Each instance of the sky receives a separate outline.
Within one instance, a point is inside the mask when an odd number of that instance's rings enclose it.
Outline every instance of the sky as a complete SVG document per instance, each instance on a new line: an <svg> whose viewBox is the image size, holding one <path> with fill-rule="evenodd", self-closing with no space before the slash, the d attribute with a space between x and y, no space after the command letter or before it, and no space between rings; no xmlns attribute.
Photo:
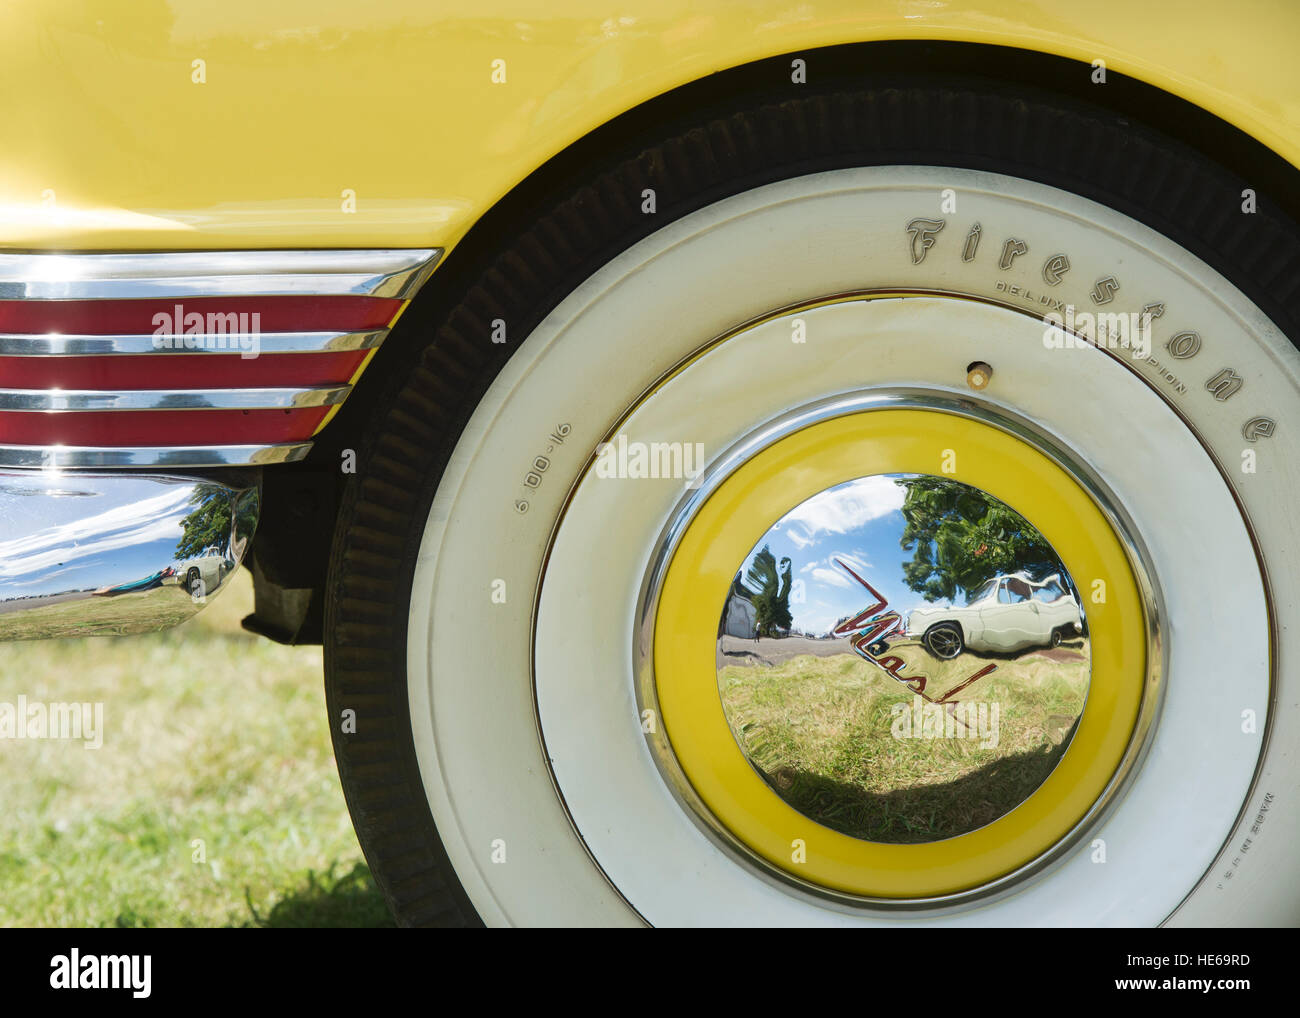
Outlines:
<svg viewBox="0 0 1300 1018"><path fill-rule="evenodd" d="M180 521L194 508L189 501L191 482L161 483L149 477L116 476L108 489L72 474L44 471L35 477L9 483L0 478L0 601L19 596L40 596L135 581L176 563L175 552L183 532ZM46 492L46 497L30 494L33 488Z"/></svg>
<svg viewBox="0 0 1300 1018"><path fill-rule="evenodd" d="M860 612L874 601L869 593L833 561L838 558L861 575L886 597L890 609L905 614L925 601L904 583L902 565L913 556L898 545L905 522L901 510L906 490L896 482L900 475L878 475L847 482L818 494L787 513L751 551L742 568L742 580L754 556L766 543L777 559L791 558L794 581L790 605L795 628L818 634L828 631L840 618ZM799 602L801 581L803 601Z"/></svg>

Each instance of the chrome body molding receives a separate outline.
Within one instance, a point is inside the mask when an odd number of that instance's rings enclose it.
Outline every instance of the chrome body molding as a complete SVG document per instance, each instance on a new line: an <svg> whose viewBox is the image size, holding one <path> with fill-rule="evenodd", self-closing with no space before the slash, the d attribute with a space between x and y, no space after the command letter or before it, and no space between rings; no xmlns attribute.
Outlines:
<svg viewBox="0 0 1300 1018"><path fill-rule="evenodd" d="M428 279L443 254L442 248L108 253L0 252L0 302L5 321L0 337L0 467L78 469L265 464L303 458L315 434L344 400L408 301ZM209 417L160 419L155 432L175 441L171 446L135 445L153 433L140 418L181 410L213 411ZM244 411L318 409L320 414L243 417ZM88 410L114 415L101 418L77 417Z"/></svg>
<svg viewBox="0 0 1300 1018"><path fill-rule="evenodd" d="M0 356L31 357L68 357L166 354L217 355L246 353L247 344L241 345L242 334L228 333L211 336L196 336L193 348L185 347L183 340L173 345L161 346L153 334L96 336L48 334L44 335L0 334ZM258 334L257 342L260 354L331 353L367 350L379 347L386 335L386 329L356 332L291 332ZM225 340L225 347L209 339Z"/></svg>
<svg viewBox="0 0 1300 1018"><path fill-rule="evenodd" d="M0 518L5 521L0 540L0 641L96 635L120 635L164 629L189 619L226 585L239 566L256 529L260 505L259 490L185 477L130 474L67 474L54 470L35 472L0 471Z"/></svg>
<svg viewBox="0 0 1300 1018"><path fill-rule="evenodd" d="M304 459L312 447L310 442L270 445L194 446L102 448L79 446L32 446L0 445L0 469L84 470L89 469L166 467L190 469L244 465L266 465L294 462Z"/></svg>
<svg viewBox="0 0 1300 1018"><path fill-rule="evenodd" d="M279 388L164 390L136 390L120 392L77 390L0 390L0 411L35 412L62 411L67 412L220 409L227 410L290 409L332 406L343 403L351 386L331 386L296 389Z"/></svg>
<svg viewBox="0 0 1300 1018"><path fill-rule="evenodd" d="M442 253L441 249L353 250L170 252L116 254L0 253L0 299L95 300L212 296L345 295L406 299L415 293L432 272Z"/></svg>

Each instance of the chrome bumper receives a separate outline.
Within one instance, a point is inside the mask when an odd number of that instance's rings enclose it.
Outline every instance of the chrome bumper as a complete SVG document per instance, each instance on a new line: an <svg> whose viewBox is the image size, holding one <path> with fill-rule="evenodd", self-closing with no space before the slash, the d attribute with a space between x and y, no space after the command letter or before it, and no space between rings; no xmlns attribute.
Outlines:
<svg viewBox="0 0 1300 1018"><path fill-rule="evenodd" d="M100 635L124 635L168 628L192 617L227 583L240 563L257 526L259 491L184 476L0 471L0 641Z"/></svg>

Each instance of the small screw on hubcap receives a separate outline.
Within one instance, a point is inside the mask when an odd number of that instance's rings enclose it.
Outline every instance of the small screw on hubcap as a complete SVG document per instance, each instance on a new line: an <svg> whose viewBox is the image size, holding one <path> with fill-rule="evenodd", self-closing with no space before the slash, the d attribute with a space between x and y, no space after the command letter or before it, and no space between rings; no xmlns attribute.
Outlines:
<svg viewBox="0 0 1300 1018"><path fill-rule="evenodd" d="M967 372L967 383L972 389L979 390L986 388L990 381L993 373L992 367L984 361L977 361L968 365Z"/></svg>

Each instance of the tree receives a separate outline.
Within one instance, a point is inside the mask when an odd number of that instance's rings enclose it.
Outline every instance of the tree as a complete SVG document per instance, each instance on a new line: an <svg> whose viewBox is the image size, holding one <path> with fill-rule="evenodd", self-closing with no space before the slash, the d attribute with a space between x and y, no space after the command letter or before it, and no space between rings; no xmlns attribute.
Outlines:
<svg viewBox="0 0 1300 1018"><path fill-rule="evenodd" d="M906 523L899 542L904 551L914 551L912 560L904 563L904 578L911 589L930 601L955 599L959 591L970 592L993 576L1024 570L1034 577L1062 569L1050 545L1028 521L1004 503L966 484L932 476L897 480L907 493L901 510Z"/></svg>
<svg viewBox="0 0 1300 1018"><path fill-rule="evenodd" d="M229 490L223 486L200 484L191 495L189 503L197 507L185 517L181 524L183 532L175 553L176 559L183 560L204 555L211 549L215 548L225 552L230 542L234 521L232 517L232 501Z"/></svg>
<svg viewBox="0 0 1300 1018"><path fill-rule="evenodd" d="M751 600L755 607L757 632L759 636L772 636L791 627L792 619L789 607L789 599L792 582L792 564L788 557L782 559L780 573L775 558L768 546L764 546L756 555L747 572L746 577L751 594Z"/></svg>

